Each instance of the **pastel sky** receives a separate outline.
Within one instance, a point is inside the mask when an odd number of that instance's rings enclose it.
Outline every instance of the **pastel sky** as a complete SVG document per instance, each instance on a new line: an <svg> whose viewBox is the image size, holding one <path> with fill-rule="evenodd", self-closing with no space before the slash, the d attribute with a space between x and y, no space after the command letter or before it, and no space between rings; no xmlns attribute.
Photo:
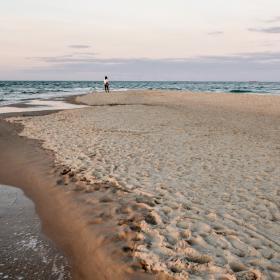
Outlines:
<svg viewBox="0 0 280 280"><path fill-rule="evenodd" d="M280 0L143 0L139 1L127 0L110 0L104 1L82 0L0 0L0 80L101 80L106 73L113 80L266 80L280 81Z"/></svg>

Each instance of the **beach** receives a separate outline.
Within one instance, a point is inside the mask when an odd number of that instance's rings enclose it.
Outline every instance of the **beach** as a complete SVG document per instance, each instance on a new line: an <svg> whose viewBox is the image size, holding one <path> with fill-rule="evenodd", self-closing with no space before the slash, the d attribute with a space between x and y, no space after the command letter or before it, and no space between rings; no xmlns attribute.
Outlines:
<svg viewBox="0 0 280 280"><path fill-rule="evenodd" d="M74 279L89 279L94 270L97 279L143 279L149 278L174 279L280 279L280 273L280 121L280 97L273 96L155 91L131 91L108 94L93 93L75 98L75 102L87 107L45 114L8 117L1 127L0 132L12 135L2 146L6 148L4 165L8 162L13 170L19 157L22 163L28 162L24 172L18 171L17 179L0 170L0 182L22 187L39 206L39 215L46 223L45 229L54 240L70 258L74 268ZM58 224L54 225L47 210L49 200L54 208L51 215L57 215ZM19 141L14 147L11 138ZM86 256L82 263L77 256ZM34 177L41 188L34 185ZM96 256L92 257L92 250L97 251ZM99 274L100 267L104 273Z"/></svg>

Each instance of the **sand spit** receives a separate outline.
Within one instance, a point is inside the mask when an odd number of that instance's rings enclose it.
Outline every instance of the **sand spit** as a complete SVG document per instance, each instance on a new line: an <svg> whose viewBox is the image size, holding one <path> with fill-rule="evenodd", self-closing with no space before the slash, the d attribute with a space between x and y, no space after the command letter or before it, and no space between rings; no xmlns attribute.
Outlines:
<svg viewBox="0 0 280 280"><path fill-rule="evenodd" d="M107 203L109 212L111 200L119 195L113 189L119 189L127 193L127 202L135 201L135 207L126 209L124 197L122 207L112 213L117 220L119 214L119 227L125 227L137 234L131 239L132 245L126 250L131 250L135 258L140 259L143 267L150 272L163 271L178 279L280 279L280 142L280 97L215 94L196 94L157 92L128 92L130 93L96 94L80 97L77 100L93 107L56 113L52 115L9 119L21 123L26 127L20 135L42 140L44 148L55 151L57 164L67 166L65 175L70 181L72 176L86 183L81 187L77 182L77 188L83 191L85 203L87 194L94 195L96 184L111 184L110 194L99 199L99 203ZM142 213L138 217L134 213ZM124 222L124 216L129 217Z"/></svg>

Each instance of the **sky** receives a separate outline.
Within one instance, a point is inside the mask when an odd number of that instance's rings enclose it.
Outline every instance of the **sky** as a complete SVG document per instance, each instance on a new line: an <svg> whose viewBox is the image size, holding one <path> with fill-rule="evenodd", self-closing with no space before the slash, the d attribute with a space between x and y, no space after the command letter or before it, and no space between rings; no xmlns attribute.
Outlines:
<svg viewBox="0 0 280 280"><path fill-rule="evenodd" d="M85 0L0 0L0 80L102 80L105 74L113 80L186 80L245 81L249 80L272 81L280 81L280 0L143 0L139 1L127 0L109 0L105 1Z"/></svg>

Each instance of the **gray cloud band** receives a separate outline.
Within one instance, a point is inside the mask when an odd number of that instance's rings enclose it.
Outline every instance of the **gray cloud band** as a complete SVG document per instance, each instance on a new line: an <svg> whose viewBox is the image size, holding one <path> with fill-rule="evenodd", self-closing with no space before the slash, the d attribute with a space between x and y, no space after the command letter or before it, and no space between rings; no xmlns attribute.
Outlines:
<svg viewBox="0 0 280 280"><path fill-rule="evenodd" d="M38 57L28 58L30 59L39 61L44 62L50 65L55 64L61 64L59 65L68 64L87 64L91 65L94 64L113 65L128 64L126 65L137 64L175 64L177 65L189 63L240 63L244 62L265 63L269 63L280 62L280 52L255 52L253 53L243 53L224 56L201 56L190 58L166 58L160 59L138 58L113 58L103 59L96 57L95 53L80 53L60 56L46 57Z"/></svg>
<svg viewBox="0 0 280 280"><path fill-rule="evenodd" d="M85 45L73 44L75 45L71 45L67 46L70 48L79 49L87 49L91 47L90 45Z"/></svg>
<svg viewBox="0 0 280 280"><path fill-rule="evenodd" d="M209 32L206 34L210 35L215 36L224 34L224 32L220 31L212 31L214 32Z"/></svg>
<svg viewBox="0 0 280 280"><path fill-rule="evenodd" d="M30 77L39 79L48 77L48 79L88 79L86 80L98 79L107 73L116 80L191 80L195 81L208 80L216 81L219 80L227 81L234 80L279 80L280 74L280 52L256 52L254 53L244 53L225 56L203 56L191 58L171 58L159 59L137 58L126 59L122 58L102 59L95 56L94 54L86 56L82 54L73 54L66 56L43 57L29 58L45 63L45 66L34 67L24 70L20 77Z"/></svg>
<svg viewBox="0 0 280 280"><path fill-rule="evenodd" d="M250 28L247 30L254 32L270 33L271 34L280 34L280 26L275 26L277 27L261 28Z"/></svg>

